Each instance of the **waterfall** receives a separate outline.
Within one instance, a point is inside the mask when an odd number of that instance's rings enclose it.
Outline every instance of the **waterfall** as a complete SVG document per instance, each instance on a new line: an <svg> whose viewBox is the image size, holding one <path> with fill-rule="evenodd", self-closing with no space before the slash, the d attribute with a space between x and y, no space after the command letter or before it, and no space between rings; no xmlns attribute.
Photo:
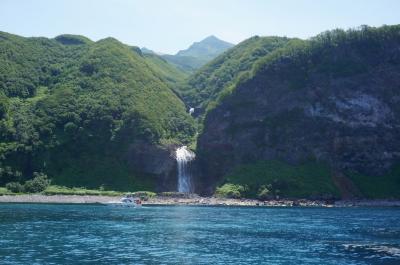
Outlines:
<svg viewBox="0 0 400 265"><path fill-rule="evenodd" d="M189 193L193 192L193 187L192 178L190 170L190 162L194 160L195 158L195 153L187 149L187 146L183 146L176 149L176 159L177 163L178 179L178 184L177 186L178 192L182 192Z"/></svg>

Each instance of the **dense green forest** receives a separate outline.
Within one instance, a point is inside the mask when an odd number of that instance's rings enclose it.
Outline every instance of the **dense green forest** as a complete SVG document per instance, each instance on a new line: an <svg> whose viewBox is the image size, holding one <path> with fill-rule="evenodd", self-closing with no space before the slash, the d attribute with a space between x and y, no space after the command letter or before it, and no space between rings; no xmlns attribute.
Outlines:
<svg viewBox="0 0 400 265"><path fill-rule="evenodd" d="M170 86L176 91L179 86L181 86L188 76L189 75L185 72L180 70L180 69L169 63L162 57L155 54L143 54L144 57L149 66L161 76L165 82L169 83Z"/></svg>
<svg viewBox="0 0 400 265"><path fill-rule="evenodd" d="M14 180L30 179L34 172L45 172L56 183L64 185L79 185L91 187L107 186L119 189L154 189L154 178L143 175L139 168L129 168L125 156L128 149L136 142L141 141L153 145L161 145L172 142L181 143L191 142L195 131L195 125L182 102L173 91L172 85L184 78L183 74L176 71L160 59L141 54L140 50L129 47L112 38L108 38L95 42L80 36L62 35L54 39L38 38L24 38L5 33L0 33L0 89L1 93L0 150L0 184Z"/></svg>

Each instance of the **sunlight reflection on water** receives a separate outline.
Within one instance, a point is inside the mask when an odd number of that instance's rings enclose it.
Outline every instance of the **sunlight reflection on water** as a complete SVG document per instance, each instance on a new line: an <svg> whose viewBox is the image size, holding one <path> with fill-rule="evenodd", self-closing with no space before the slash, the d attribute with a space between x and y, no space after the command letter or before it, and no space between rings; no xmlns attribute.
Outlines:
<svg viewBox="0 0 400 265"><path fill-rule="evenodd" d="M179 206L145 207L138 209L129 209L90 205L0 204L0 264L132 264L320 264L400 264L400 208L270 208L218 207L191 207Z"/></svg>

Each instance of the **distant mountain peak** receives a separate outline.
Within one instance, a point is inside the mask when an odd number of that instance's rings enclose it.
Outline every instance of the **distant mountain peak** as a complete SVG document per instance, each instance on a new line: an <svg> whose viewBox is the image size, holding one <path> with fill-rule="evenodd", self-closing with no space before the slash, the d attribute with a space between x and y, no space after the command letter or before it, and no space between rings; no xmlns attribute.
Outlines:
<svg viewBox="0 0 400 265"><path fill-rule="evenodd" d="M180 56L189 56L199 58L211 58L211 59L217 56L226 50L234 46L235 45L228 42L222 40L213 35L211 35L198 42L194 42L189 48L184 50L181 50L175 55Z"/></svg>
<svg viewBox="0 0 400 265"><path fill-rule="evenodd" d="M213 35L211 35L198 42L194 42L190 47L184 50L180 50L177 54L173 55L163 55L162 57L172 64L176 66L180 69L186 72L191 72L199 68L207 63L230 48L235 45L220 39Z"/></svg>
<svg viewBox="0 0 400 265"><path fill-rule="evenodd" d="M214 35L211 35L209 36L204 39L203 40L203 41L210 40L218 40L223 41Z"/></svg>

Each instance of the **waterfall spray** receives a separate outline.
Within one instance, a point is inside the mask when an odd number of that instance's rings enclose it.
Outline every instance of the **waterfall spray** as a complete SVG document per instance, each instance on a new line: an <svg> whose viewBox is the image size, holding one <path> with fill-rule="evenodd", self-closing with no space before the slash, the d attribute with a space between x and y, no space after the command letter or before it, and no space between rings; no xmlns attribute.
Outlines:
<svg viewBox="0 0 400 265"><path fill-rule="evenodd" d="M189 193L193 192L193 187L192 178L189 165L191 161L195 160L195 153L187 149L187 146L183 146L176 149L176 156L178 175L178 184L177 188L179 192L182 192Z"/></svg>

